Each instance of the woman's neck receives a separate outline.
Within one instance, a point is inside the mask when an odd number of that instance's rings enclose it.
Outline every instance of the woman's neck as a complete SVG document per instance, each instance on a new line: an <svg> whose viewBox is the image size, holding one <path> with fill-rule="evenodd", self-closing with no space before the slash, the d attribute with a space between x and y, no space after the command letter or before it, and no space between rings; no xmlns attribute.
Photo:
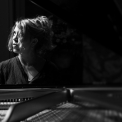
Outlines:
<svg viewBox="0 0 122 122"><path fill-rule="evenodd" d="M31 56L27 55L29 56L26 55L26 56L19 54L18 57L20 61L22 64L22 65L27 66L31 66L35 63L36 57L35 56Z"/></svg>
<svg viewBox="0 0 122 122"><path fill-rule="evenodd" d="M33 67L33 68L39 72L40 71L41 71L46 61L44 58L36 56L30 57L23 57L22 55L18 55L18 57L21 63L24 68L29 69Z"/></svg>

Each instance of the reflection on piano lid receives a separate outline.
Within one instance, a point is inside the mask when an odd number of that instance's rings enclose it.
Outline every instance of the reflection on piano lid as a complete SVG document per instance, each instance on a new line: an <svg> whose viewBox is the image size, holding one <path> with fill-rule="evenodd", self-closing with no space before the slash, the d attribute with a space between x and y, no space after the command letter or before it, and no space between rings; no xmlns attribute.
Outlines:
<svg viewBox="0 0 122 122"><path fill-rule="evenodd" d="M121 36L122 30L122 15L119 8L114 0L100 1L92 1L82 0L84 1L77 0L65 1L65 4L63 5L58 3L54 0L47 0L43 1L33 0L29 0L33 5L33 7L38 8L38 13L36 11L35 15L40 14L42 9L63 20L72 26L73 26L81 32L87 35L95 40L99 43L112 50L119 54L121 54L122 50L121 52L122 34ZM63 0L61 0L59 1L63 3ZM71 7L70 9L70 5L72 3ZM28 6L27 9L29 9Z"/></svg>

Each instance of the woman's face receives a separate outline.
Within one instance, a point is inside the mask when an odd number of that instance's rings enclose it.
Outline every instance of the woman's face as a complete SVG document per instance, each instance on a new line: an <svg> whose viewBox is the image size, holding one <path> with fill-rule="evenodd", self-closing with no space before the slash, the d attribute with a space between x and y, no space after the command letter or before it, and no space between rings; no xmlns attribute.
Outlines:
<svg viewBox="0 0 122 122"><path fill-rule="evenodd" d="M31 42L29 38L29 36L24 36L19 28L16 26L13 33L13 46L12 44L13 48L13 52L19 54L27 54L27 56L30 51L31 47Z"/></svg>

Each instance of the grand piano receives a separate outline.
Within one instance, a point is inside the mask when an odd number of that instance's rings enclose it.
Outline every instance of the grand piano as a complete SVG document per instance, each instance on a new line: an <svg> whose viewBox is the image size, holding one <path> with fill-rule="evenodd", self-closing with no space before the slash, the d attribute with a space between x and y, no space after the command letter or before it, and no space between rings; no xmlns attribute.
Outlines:
<svg viewBox="0 0 122 122"><path fill-rule="evenodd" d="M12 85L0 86L0 121L3 122L77 122L118 122L122 121L122 102L121 104L122 96L122 89L120 83L117 85L112 84L112 85L106 83L104 84L99 84L95 85L90 83L86 84L83 83L83 77L82 73L83 69L82 62L83 64L83 57L80 52L82 51L82 40L81 35L84 34L98 42L100 44L110 49L120 55L121 55L120 49L121 43L121 13L118 8L116 4L113 0L106 2L95 2L91 1L89 4L88 1L73 0L67 1L63 0L59 2L55 0L46 0L42 1L34 0L26 0L25 5L25 17L31 17L37 15L44 14L50 17L54 22L54 30L56 34L54 38L54 44L56 45L54 49L50 54L49 59L55 62L59 66L61 71L61 75L59 79L62 83L58 82L52 85L39 86L28 84L24 85ZM73 41L68 41L64 40L59 36L62 31L66 31L67 27L71 32L72 37L67 39ZM60 56L68 57L68 61L72 58L71 64L69 61L67 65L61 65L63 62L62 58L58 57L57 59L57 55ZM77 65L73 64L77 58L78 60ZM115 47L119 47L116 50ZM82 56L79 58L80 54ZM61 62L58 60L60 58ZM73 58L71 57L73 54ZM59 38L60 40L56 39Z"/></svg>

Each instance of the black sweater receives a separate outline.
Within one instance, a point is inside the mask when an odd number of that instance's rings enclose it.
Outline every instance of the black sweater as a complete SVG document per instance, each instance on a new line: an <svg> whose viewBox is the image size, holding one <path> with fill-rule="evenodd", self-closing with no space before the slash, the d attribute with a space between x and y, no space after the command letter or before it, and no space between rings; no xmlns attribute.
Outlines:
<svg viewBox="0 0 122 122"><path fill-rule="evenodd" d="M52 62L48 61L47 60L43 68L40 72L38 78L33 79L32 81L28 81L28 79L27 75L24 70L17 56L15 57L14 57L5 61L2 61L0 64L0 84L2 85L9 84L13 85L22 84L32 84L47 85L45 86L50 85L56 85L58 81L57 82L58 78L58 70L56 66Z"/></svg>

